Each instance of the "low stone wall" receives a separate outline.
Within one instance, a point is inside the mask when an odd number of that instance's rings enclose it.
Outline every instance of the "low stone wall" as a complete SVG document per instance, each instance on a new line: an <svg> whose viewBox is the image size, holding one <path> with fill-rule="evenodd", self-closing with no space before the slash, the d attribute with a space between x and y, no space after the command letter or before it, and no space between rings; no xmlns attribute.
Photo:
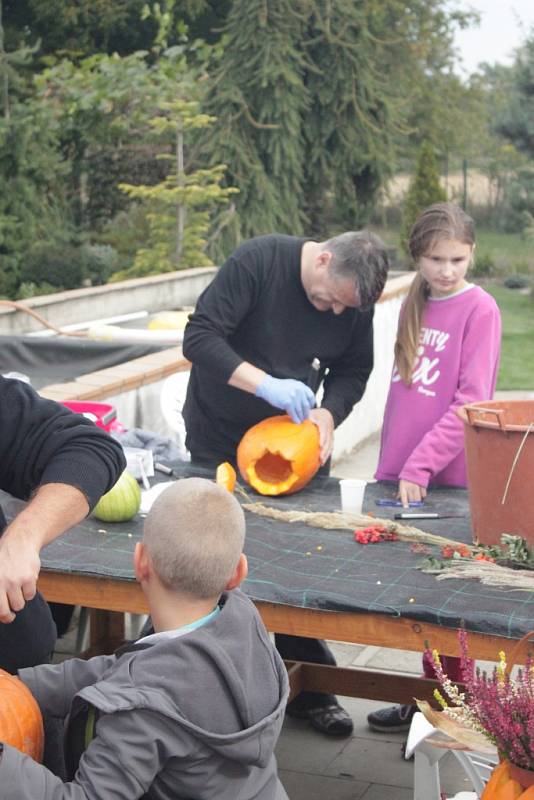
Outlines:
<svg viewBox="0 0 534 800"><path fill-rule="evenodd" d="M91 320L108 318L123 314L147 310L151 312L173 309L195 305L197 297L213 278L216 267L205 267L167 273L160 275L68 291L28 299L22 304L35 312L56 328ZM43 325L29 314L0 302L0 334L24 334L43 330Z"/></svg>

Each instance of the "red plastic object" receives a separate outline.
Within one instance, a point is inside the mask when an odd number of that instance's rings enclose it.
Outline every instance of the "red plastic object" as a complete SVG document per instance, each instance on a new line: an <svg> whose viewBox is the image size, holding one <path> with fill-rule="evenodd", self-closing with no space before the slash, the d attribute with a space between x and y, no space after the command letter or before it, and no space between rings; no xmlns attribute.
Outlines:
<svg viewBox="0 0 534 800"><path fill-rule="evenodd" d="M81 414L94 421L97 426L107 431L123 429L121 424L116 419L116 409L112 405L103 403L79 401L64 401L62 404L74 412Z"/></svg>

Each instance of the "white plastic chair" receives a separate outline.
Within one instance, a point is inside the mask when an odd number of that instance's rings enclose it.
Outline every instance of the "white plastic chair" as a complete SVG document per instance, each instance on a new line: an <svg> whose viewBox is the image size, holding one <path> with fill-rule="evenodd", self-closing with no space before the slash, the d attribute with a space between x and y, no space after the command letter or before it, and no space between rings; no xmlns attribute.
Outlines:
<svg viewBox="0 0 534 800"><path fill-rule="evenodd" d="M421 712L416 712L412 720L405 751L405 758L409 759L414 754L414 800L441 800L442 796L439 772L439 761L448 752L452 752L470 780L474 790L467 792L463 791L448 800L477 800L481 795L493 768L498 761L497 757L466 750L450 750L427 741L428 737L437 733L436 729L429 723Z"/></svg>
<svg viewBox="0 0 534 800"><path fill-rule="evenodd" d="M185 446L185 439L186 435L185 424L182 414L183 407L185 400L190 373L189 370L172 374L166 378L161 387L160 400L160 408L162 416L166 424L175 437L175 441L182 452L185 461L188 456Z"/></svg>

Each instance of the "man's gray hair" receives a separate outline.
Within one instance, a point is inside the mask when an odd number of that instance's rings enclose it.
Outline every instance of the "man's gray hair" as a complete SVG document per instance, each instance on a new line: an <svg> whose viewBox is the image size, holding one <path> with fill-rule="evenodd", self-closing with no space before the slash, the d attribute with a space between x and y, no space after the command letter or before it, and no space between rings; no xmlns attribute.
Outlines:
<svg viewBox="0 0 534 800"><path fill-rule="evenodd" d="M152 559L155 571L165 586L178 592L204 599L219 595L233 576L242 552L245 536L245 522L244 513L238 501L228 490L212 481L201 478L189 478L180 480L162 492L153 505L145 521L143 540Z"/></svg>
<svg viewBox="0 0 534 800"><path fill-rule="evenodd" d="M331 271L333 276L344 279L351 278L355 281L360 301L360 307L364 308L373 305L381 295L386 281L389 264L388 250L383 241L376 235L369 231L364 230L356 232L346 232L330 239L324 243L323 249L332 253Z"/></svg>

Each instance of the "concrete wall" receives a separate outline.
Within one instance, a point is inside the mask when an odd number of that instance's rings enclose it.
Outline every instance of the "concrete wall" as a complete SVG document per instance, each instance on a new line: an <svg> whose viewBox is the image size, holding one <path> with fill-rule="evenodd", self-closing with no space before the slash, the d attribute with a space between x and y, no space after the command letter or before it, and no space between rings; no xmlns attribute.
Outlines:
<svg viewBox="0 0 534 800"><path fill-rule="evenodd" d="M107 318L122 314L148 310L152 312L179 308L194 305L199 294L211 280L216 270L215 266L178 271L160 275L108 284L104 286L92 287L57 293L25 300L23 305L42 317L52 325L59 328L84 321ZM43 330L43 324L27 313L0 301L0 334L22 334Z"/></svg>

